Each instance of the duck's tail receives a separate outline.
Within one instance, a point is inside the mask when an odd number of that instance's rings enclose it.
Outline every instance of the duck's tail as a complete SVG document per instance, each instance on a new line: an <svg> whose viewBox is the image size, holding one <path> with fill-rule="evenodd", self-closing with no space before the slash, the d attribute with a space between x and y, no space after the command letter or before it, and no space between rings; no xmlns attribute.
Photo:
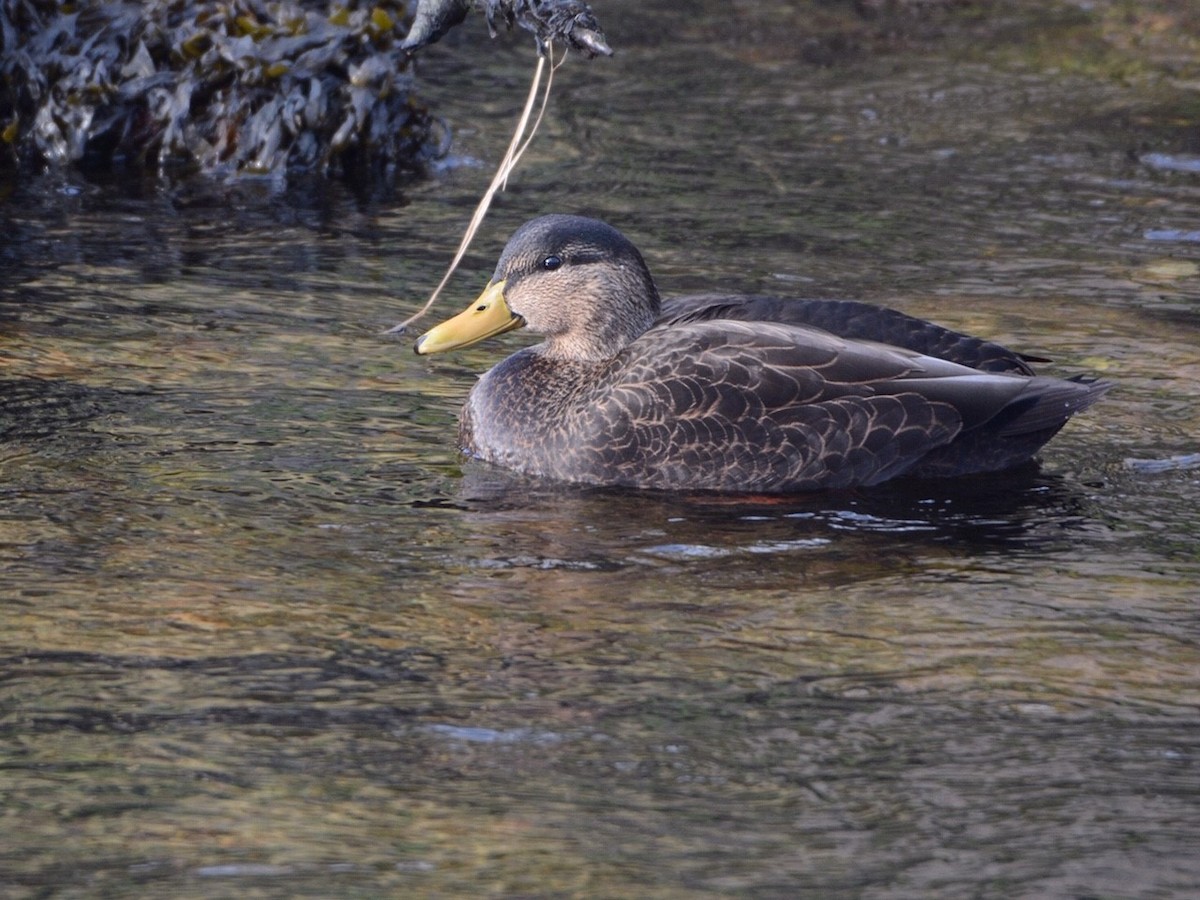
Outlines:
<svg viewBox="0 0 1200 900"><path fill-rule="evenodd" d="M1076 414L1092 406L1113 387L1112 383L1085 376L1078 376L1068 379L1031 377L1024 390L989 420L959 434L952 442L929 453L907 474L917 477L949 477L1005 470L1026 463Z"/></svg>

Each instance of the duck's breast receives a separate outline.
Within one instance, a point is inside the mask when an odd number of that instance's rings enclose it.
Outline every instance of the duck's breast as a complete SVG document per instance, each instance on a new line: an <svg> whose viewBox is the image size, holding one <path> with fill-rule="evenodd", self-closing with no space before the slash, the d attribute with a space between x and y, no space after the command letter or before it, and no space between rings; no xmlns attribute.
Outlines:
<svg viewBox="0 0 1200 900"><path fill-rule="evenodd" d="M589 395L595 389L596 379L589 366L549 359L529 348L509 357L483 375L472 389L461 412L459 442L462 449L471 456L533 475L578 480L581 452L593 442L589 433Z"/></svg>

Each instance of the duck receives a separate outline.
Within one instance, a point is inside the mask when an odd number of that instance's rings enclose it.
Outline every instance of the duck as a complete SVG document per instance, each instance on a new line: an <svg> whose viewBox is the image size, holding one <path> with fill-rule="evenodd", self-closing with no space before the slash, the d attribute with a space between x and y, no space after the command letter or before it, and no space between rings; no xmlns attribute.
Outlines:
<svg viewBox="0 0 1200 900"><path fill-rule="evenodd" d="M528 221L512 234L485 289L466 310L423 333L413 346L418 356L456 350L522 327L543 340L511 354L481 376L470 390L460 414L458 444L467 456L538 479L589 485L668 491L706 491L769 494L869 487L900 477L945 478L1004 472L1027 463L1076 414L1091 407L1112 385L1083 375L1065 379L1035 374L1032 363L1046 361L894 310L858 301L710 293L662 299L641 252L619 230L594 218L552 213Z"/></svg>

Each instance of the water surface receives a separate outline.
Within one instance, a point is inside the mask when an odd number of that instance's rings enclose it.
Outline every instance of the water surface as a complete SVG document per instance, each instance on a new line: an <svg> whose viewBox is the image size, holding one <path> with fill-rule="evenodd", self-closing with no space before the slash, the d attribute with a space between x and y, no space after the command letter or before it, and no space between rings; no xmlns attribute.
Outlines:
<svg viewBox="0 0 1200 900"><path fill-rule="evenodd" d="M1200 224L1194 88L1052 67L968 30L876 47L829 37L798 42L721 3L697 21L657 4L610 2L604 16L617 58L563 66L543 130L439 307L446 314L475 296L513 226L548 210L606 217L640 244L665 293L720 288L875 300L1051 358L1053 374L1099 373L1118 387L1046 448L1040 469L962 482L777 499L654 495L534 484L460 460L453 446L456 413L475 375L526 340L518 334L431 362L377 332L416 308L438 278L508 136L531 66L529 46L462 31L427 54L421 78L457 137L451 159L428 179L373 198L336 186L204 188L66 174L19 181L0 204L0 617L0 884L7 896L373 896L1184 897L1197 887L1200 536Z"/></svg>

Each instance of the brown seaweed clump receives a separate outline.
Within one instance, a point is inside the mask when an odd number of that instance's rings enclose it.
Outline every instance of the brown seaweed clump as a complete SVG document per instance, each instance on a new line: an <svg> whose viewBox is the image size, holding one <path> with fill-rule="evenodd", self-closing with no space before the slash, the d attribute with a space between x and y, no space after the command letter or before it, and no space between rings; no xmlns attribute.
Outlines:
<svg viewBox="0 0 1200 900"><path fill-rule="evenodd" d="M0 166L83 164L279 175L300 172L379 175L414 169L438 152L435 121L414 95L410 54L401 46L411 20L407 4L390 0L345 0L341 2L238 0L214 3L191 0L154 0L144 3L32 0L0 0Z"/></svg>
<svg viewBox="0 0 1200 900"><path fill-rule="evenodd" d="M463 21L472 9L483 13L494 36L497 23L522 27L535 35L540 49L550 40L590 57L612 53L589 6L581 0L231 0L149 0L145 3L41 0L0 0L0 168L26 165L122 165L159 170L282 176L299 172L375 178L416 171L431 158L445 152L445 132L413 93L412 54Z"/></svg>

